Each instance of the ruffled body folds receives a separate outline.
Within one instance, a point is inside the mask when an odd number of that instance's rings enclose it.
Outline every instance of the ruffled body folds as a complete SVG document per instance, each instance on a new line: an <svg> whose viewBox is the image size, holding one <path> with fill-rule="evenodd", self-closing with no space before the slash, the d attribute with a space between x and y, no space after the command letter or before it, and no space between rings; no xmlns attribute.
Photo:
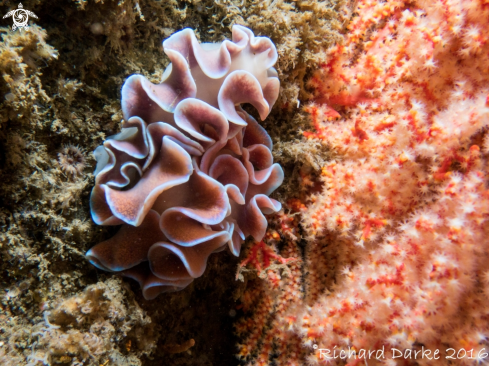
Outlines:
<svg viewBox="0 0 489 366"><path fill-rule="evenodd" d="M92 219L99 225L122 225L115 236L93 247L86 255L91 263L101 269L120 273L139 281L145 298L154 299L159 293L183 289L204 272L209 255L227 248L238 257L244 238L250 235L256 240L262 240L268 225L263 214L279 211L282 204L268 196L283 182L283 169L277 164L273 164L271 139L258 122L241 108L242 103L254 105L262 119L266 118L278 95L279 83L274 66L278 52L269 38L255 36L248 28L234 25L231 39L219 44L199 44L192 29L183 29L163 42L164 51L171 60L160 84L153 84L141 75L131 75L122 88L123 127L120 133L107 139L94 153L97 160L96 181L91 196Z"/></svg>

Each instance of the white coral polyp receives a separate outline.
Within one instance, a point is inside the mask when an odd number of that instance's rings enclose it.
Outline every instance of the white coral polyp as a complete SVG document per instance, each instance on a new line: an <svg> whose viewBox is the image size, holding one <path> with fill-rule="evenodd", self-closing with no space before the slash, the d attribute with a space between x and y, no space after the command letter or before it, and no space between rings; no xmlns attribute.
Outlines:
<svg viewBox="0 0 489 366"><path fill-rule="evenodd" d="M163 42L164 51L171 60L160 84L153 84L140 74L129 77L122 89L122 108L125 119L121 133L107 139L95 152L97 160L96 183L91 196L91 210L94 221L101 225L123 225L118 233L110 239L98 244L87 253L88 258L97 268L121 273L139 281L145 298L151 299L163 292L180 290L204 273L209 254L225 249L226 244L234 255L238 256L242 242L249 235L260 241L265 234L267 224L264 214L278 211L282 205L268 196L283 182L283 169L277 164L273 164L271 139L263 128L241 108L241 104L248 103L254 106L263 120L278 97L279 81L273 66L277 59L277 50L269 38L255 37L249 29L234 25L232 39L218 44L199 44L192 29L184 29Z"/></svg>

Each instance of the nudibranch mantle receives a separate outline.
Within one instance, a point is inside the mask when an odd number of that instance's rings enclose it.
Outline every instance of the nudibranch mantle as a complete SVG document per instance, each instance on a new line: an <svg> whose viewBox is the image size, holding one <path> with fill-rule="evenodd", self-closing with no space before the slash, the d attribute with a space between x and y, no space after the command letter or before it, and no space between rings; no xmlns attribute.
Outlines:
<svg viewBox="0 0 489 366"><path fill-rule="evenodd" d="M234 25L231 39L218 44L199 43L192 29L184 29L174 34L163 42L163 48L171 62L165 71L160 84L154 84L141 75L131 75L122 87L122 108L124 119L121 132L109 138L93 152L97 160L95 183L90 199L92 219L99 225L122 225L115 236L96 245L86 253L91 264L101 269L119 273L139 281L146 299L152 299L164 292L181 290L204 273L209 254L227 249L238 257L243 240L250 235L259 242L264 236L268 225L264 215L281 210L281 204L268 196L283 183L284 174L280 165L273 163L271 138L262 126L250 115L241 108L241 104L248 103L254 106L262 120L266 118L278 96L280 84L274 65L277 60L277 50L269 38L256 36L246 27Z"/></svg>

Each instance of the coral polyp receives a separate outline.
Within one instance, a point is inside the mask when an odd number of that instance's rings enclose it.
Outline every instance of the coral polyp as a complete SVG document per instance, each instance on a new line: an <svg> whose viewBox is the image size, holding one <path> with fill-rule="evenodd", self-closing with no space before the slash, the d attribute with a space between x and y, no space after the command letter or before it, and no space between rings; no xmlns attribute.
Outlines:
<svg viewBox="0 0 489 366"><path fill-rule="evenodd" d="M72 176L81 175L86 167L86 160L83 149L76 145L67 144L63 147L58 154L58 162L62 170L66 173Z"/></svg>

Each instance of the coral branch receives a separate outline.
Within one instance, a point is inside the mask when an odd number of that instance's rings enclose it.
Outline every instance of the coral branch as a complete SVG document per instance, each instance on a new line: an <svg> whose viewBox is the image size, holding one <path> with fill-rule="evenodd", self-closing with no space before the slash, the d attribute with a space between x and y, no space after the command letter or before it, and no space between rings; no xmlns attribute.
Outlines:
<svg viewBox="0 0 489 366"><path fill-rule="evenodd" d="M267 270L271 267L271 261L272 259L276 261L281 264L286 264L292 261L298 260L295 258L284 258L274 252L272 248L266 245L264 241L260 241L253 244L246 258L239 264L238 271L236 278L238 278L242 269L249 264L253 266L260 273Z"/></svg>

